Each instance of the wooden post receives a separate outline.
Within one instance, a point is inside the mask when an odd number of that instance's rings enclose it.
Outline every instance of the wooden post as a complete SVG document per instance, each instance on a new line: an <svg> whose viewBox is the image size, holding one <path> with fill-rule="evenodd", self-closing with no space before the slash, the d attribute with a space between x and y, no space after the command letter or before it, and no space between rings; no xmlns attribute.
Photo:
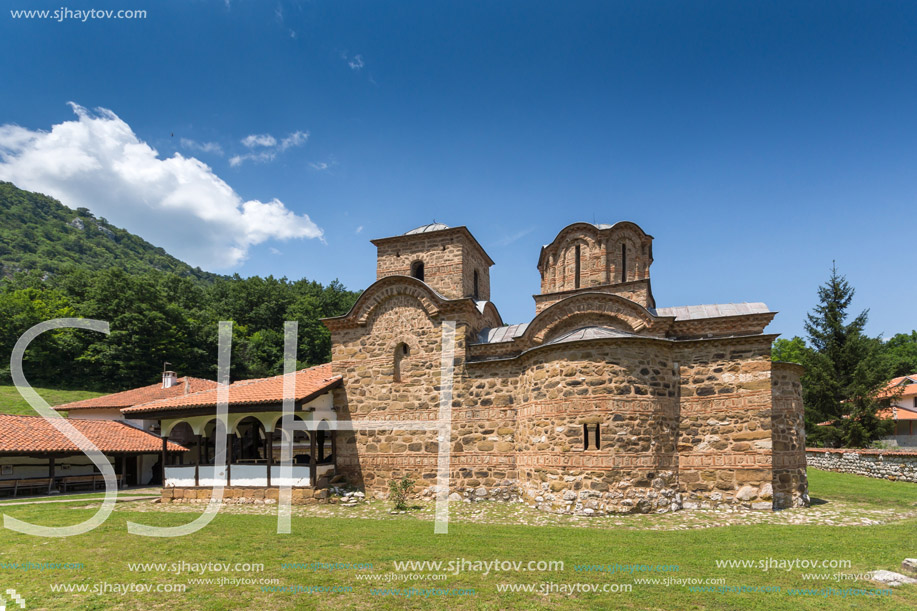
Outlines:
<svg viewBox="0 0 917 611"><path fill-rule="evenodd" d="M166 485L166 472L167 450L168 436L166 435L162 437L162 448L161 471L161 478L162 486L165 487Z"/></svg>
<svg viewBox="0 0 917 611"><path fill-rule="evenodd" d="M337 456L336 449L336 439L337 431L330 431L331 439L331 450L333 460L336 466L336 460Z"/></svg>
<svg viewBox="0 0 917 611"><path fill-rule="evenodd" d="M196 449L195 472L195 487L199 486L199 469L201 462L201 453L202 449L201 445L202 441L202 435L198 434L196 437Z"/></svg>
<svg viewBox="0 0 917 611"><path fill-rule="evenodd" d="M55 458L52 454L49 459L49 477L48 494L50 494L54 483L55 473Z"/></svg>
<svg viewBox="0 0 917 611"><path fill-rule="evenodd" d="M233 447L232 440L234 436L233 433L227 433L227 454L226 485L227 487L231 485L231 467L233 452Z"/></svg>
<svg viewBox="0 0 917 611"><path fill-rule="evenodd" d="M267 487L271 487L271 471L273 460L273 431L269 432L266 432L266 442L267 448L266 452L267 472Z"/></svg>
<svg viewBox="0 0 917 611"><path fill-rule="evenodd" d="M316 435L317 431L310 431L310 485L314 488L316 485L317 468L316 467Z"/></svg>

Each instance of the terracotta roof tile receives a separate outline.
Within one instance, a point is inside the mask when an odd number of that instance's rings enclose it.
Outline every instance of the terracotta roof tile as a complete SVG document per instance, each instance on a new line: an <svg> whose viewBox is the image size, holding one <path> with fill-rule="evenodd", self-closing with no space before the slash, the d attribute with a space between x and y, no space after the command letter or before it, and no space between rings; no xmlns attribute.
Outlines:
<svg viewBox="0 0 917 611"><path fill-rule="evenodd" d="M0 415L0 453L36 453L79 452L80 448L44 418L39 416ZM81 420L68 418L67 421L105 453L150 453L161 452L162 448L161 438L120 421L104 420ZM188 451L182 446L169 441L169 451Z"/></svg>
<svg viewBox="0 0 917 611"><path fill-rule="evenodd" d="M58 405L54 409L64 411L71 411L85 409L112 408L122 408L152 401L175 397L215 388L217 384L215 381L185 376L178 379L174 386L164 389L161 382L152 385L79 401Z"/></svg>
<svg viewBox="0 0 917 611"><path fill-rule="evenodd" d="M272 377L241 381L231 384L229 388L229 405L246 405L283 403L283 375ZM217 398L217 388L196 393L133 406L121 410L124 415L131 416L152 412L177 410L216 406ZM294 397L299 401L335 387L341 383L341 377L332 375L331 363L296 371Z"/></svg>

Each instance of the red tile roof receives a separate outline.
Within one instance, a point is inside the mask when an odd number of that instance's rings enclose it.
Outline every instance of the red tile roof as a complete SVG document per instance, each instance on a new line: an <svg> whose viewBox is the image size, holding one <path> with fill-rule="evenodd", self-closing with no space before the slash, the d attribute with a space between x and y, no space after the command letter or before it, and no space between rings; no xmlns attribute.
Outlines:
<svg viewBox="0 0 917 611"><path fill-rule="evenodd" d="M917 412L913 411L910 409L899 407L895 407L893 408L888 408L877 411L877 416L881 419L892 419L900 421L903 420L917 420Z"/></svg>
<svg viewBox="0 0 917 611"><path fill-rule="evenodd" d="M878 396L881 397L897 395L901 397L910 396L917 396L917 374L913 374L909 376L903 376L892 379L886 386L884 391L880 392ZM902 382L911 381L907 385L901 386Z"/></svg>
<svg viewBox="0 0 917 611"><path fill-rule="evenodd" d="M272 377L241 381L231 384L229 388L229 405L280 404L283 400L283 375ZM120 410L125 416L133 416L152 412L169 411L205 407L215 407L217 402L217 389L212 389L196 393L134 406ZM338 386L341 382L341 376L333 376L330 363L296 371L294 395L297 402L307 399Z"/></svg>
<svg viewBox="0 0 917 611"><path fill-rule="evenodd" d="M111 408L118 409L152 401L176 397L213 388L217 385L215 381L185 376L178 379L175 385L164 389L161 382L152 385L84 400L58 405L54 409L64 411L70 411L86 409Z"/></svg>
<svg viewBox="0 0 917 611"><path fill-rule="evenodd" d="M0 453L10 454L74 452L80 452L80 448L44 418L39 416L0 415ZM162 448L161 438L120 421L66 419L72 425L104 453L152 453L161 452ZM169 451L189 451L181 445L169 441Z"/></svg>

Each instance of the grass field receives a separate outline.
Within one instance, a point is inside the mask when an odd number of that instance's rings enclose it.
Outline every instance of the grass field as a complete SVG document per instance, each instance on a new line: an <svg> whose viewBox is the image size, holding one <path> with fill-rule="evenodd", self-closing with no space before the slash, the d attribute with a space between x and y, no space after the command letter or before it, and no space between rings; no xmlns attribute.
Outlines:
<svg viewBox="0 0 917 611"><path fill-rule="evenodd" d="M804 580L803 573L860 574L877 569L900 570L901 559L917 556L917 485L809 470L811 493L817 504L811 509L782 512L773 519L796 520L818 512L827 523L810 524L740 523L746 518L732 514L733 526L712 526L702 520L687 528L669 516L621 516L573 521L558 519L542 525L499 523L499 515L528 515L529 510L493 503L454 506L449 535L434 535L429 510L389 516L385 503L377 501L376 519L368 519L356 509L324 505L295 508L291 535L278 535L275 508L226 507L211 524L194 535L169 539L144 538L127 534L125 521L157 525L175 525L189 522L203 506L167 506L145 502L120 504L106 523L87 535L60 539L42 539L5 531L0 538L0 593L11 587L24 597L29 609L321 609L418 608L505 609L509 608L612 609L912 609L917 607L917 586L901 586L888 595L854 596L849 589L871 590L884 587L867 581ZM425 578L414 581L385 581L389 575L411 573L395 571L395 561L456 561L563 561L564 570L500 571L419 571ZM30 522L59 526L85 520L99 503L83 499L71 503L4 507L1 512ZM688 585L663 585L665 579L723 579L716 587L780 588L780 592L692 591ZM851 566L842 569L758 568L759 561L848 560ZM677 571L634 574L582 570L582 565L615 565L677 565ZM844 513L871 512L886 517L864 526L838 526L825 508L833 507ZM542 588L579 587L573 584L632 586L631 592L542 593ZM200 571L207 562L264 564L263 570ZM283 567L283 563L344 563L372 565L360 567ZM123 587L177 588L185 592L118 592ZM717 568L716 560L751 560L748 568ZM408 588L452 590L452 594L404 595ZM130 571L128 563L173 563L143 571ZM84 587L87 592L51 592L59 584ZM41 563L80 563L78 568L37 568ZM503 585L533 587L533 592L499 592ZM352 588L344 592L301 591L311 587ZM659 579L659 584L634 583L642 578ZM19 566L3 563L33 563L32 571ZM277 591L276 587L301 588L297 591ZM809 594L792 593L794 588L810 590ZM445 581L429 577L446 572ZM455 589L474 590L460 596Z"/></svg>
<svg viewBox="0 0 917 611"><path fill-rule="evenodd" d="M21 396L15 386L9 385L0 385L0 414L38 415ZM64 390L40 388L33 389L52 406L99 396L106 393L77 390Z"/></svg>

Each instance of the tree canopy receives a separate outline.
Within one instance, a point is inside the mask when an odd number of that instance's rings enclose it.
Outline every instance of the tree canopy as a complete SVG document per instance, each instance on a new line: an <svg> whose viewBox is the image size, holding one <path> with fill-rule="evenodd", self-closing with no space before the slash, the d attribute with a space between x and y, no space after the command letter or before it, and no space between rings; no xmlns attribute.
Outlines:
<svg viewBox="0 0 917 611"><path fill-rule="evenodd" d="M808 444L835 447L865 447L889 434L893 425L890 421L879 418L878 411L890 404L890 398L878 396L896 369L905 369L917 361L908 362L908 356L917 344L903 336L890 346L879 339L867 336L864 331L868 318L868 309L851 318L850 310L855 291L833 265L828 281L818 288L818 303L807 316L805 323L808 342L799 337L776 341L772 350L772 359L799 363L807 367L802 380Z"/></svg>
<svg viewBox="0 0 917 611"><path fill-rule="evenodd" d="M21 274L0 284L0 353L9 355L18 337L33 324L54 318L74 316L109 321L111 331L107 336L84 330L61 330L44 334L29 347L23 365L29 381L55 387L115 391L156 382L165 361L181 375L216 378L218 321L234 321L231 373L233 380L268 376L283 373L283 322L294 319L299 322L298 366L305 367L330 361L330 332L318 319L347 313L360 293L349 291L336 281L326 286L313 281L252 277L219 278L206 284L168 272L129 273L119 268L97 271L79 269L45 280L37 274ZM0 378L9 379L8 360L0 368Z"/></svg>

